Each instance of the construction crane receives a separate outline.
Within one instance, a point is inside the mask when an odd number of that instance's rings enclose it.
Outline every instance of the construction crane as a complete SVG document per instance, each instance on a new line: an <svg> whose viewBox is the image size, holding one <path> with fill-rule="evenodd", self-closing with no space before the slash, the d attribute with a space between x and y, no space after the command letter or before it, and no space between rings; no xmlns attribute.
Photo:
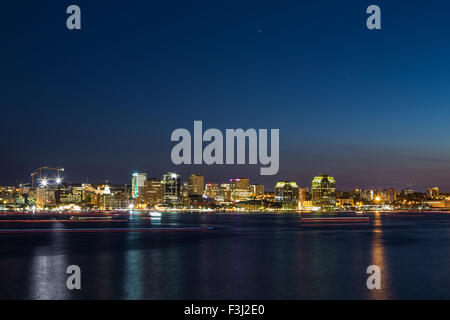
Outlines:
<svg viewBox="0 0 450 320"><path fill-rule="evenodd" d="M34 188L34 183L35 177L38 173L39 174L38 178L35 180L41 181L42 186L46 186L48 182L53 180L57 183L55 184L59 184L62 182L61 173L62 172L64 172L64 168L56 167L41 166L35 171L31 173L31 187ZM43 170L53 170L57 172L57 174L56 178L51 178L43 177L42 174Z"/></svg>

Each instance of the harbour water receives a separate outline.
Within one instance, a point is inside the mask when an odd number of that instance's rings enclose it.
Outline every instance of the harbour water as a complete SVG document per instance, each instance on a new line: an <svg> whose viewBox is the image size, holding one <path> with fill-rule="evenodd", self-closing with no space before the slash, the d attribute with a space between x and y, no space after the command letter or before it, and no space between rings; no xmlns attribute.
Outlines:
<svg viewBox="0 0 450 320"><path fill-rule="evenodd" d="M369 217L368 221L363 219L327 220L331 214L264 213L260 214L206 213L164 213L159 217L152 217L146 214L128 214L112 215L105 219L70 219L70 215L0 215L0 299L450 299L450 213L395 212L358 215L354 213L339 214L339 217ZM78 265L81 269L81 290L68 290L66 268L70 265ZM381 289L369 290L365 284L369 275L365 272L369 265L378 265L381 271ZM309 220L303 218L321 218Z"/></svg>

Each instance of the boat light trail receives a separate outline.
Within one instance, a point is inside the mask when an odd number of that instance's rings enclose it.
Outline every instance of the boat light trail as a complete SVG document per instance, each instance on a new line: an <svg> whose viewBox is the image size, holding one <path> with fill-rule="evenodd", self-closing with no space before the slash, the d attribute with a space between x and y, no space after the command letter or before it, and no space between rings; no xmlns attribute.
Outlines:
<svg viewBox="0 0 450 320"><path fill-rule="evenodd" d="M70 229L66 228L56 229L46 229L42 228L36 229L0 229L0 234L15 233L64 233L87 232L143 232L150 232L181 231L205 231L214 230L214 227L171 227L169 228L76 228Z"/></svg>

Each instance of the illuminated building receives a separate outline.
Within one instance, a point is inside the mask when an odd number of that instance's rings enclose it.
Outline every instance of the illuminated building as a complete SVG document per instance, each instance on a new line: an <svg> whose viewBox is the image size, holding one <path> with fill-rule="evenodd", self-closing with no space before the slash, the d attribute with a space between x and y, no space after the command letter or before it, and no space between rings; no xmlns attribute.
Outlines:
<svg viewBox="0 0 450 320"><path fill-rule="evenodd" d="M238 201L247 200L250 196L251 192L250 188L249 179L247 178L234 178L230 180L231 201Z"/></svg>
<svg viewBox="0 0 450 320"><path fill-rule="evenodd" d="M223 202L231 202L231 189L230 184L220 184L219 190L219 194L217 198L218 201Z"/></svg>
<svg viewBox="0 0 450 320"><path fill-rule="evenodd" d="M189 176L188 181L188 195L192 195L203 196L204 192L204 176L196 174L193 174Z"/></svg>
<svg viewBox="0 0 450 320"><path fill-rule="evenodd" d="M149 208L154 206L163 202L163 182L159 179L153 178L151 178L145 181L145 189L144 194L143 196L145 205Z"/></svg>
<svg viewBox="0 0 450 320"><path fill-rule="evenodd" d="M298 188L298 200L300 204L300 206L303 206L303 202L304 204L307 200L308 189L306 188Z"/></svg>
<svg viewBox="0 0 450 320"><path fill-rule="evenodd" d="M335 208L336 196L336 183L334 178L329 176L326 174L321 174L313 178L312 185L312 200L313 206L325 210L329 210Z"/></svg>
<svg viewBox="0 0 450 320"><path fill-rule="evenodd" d="M284 181L277 183L274 189L275 196L275 200L281 202L283 209L293 209L297 207L298 201L299 188L295 182Z"/></svg>
<svg viewBox="0 0 450 320"><path fill-rule="evenodd" d="M354 199L352 198L337 198L336 201L336 207L354 206Z"/></svg>
<svg viewBox="0 0 450 320"><path fill-rule="evenodd" d="M379 192L375 198L376 201L381 201L391 203L396 202L397 192L395 188L388 188L390 189L381 190L383 191Z"/></svg>
<svg viewBox="0 0 450 320"><path fill-rule="evenodd" d="M374 190L362 190L360 193L361 198L367 201L372 201L374 198Z"/></svg>
<svg viewBox="0 0 450 320"><path fill-rule="evenodd" d="M0 198L1 204L5 205L8 204L13 204L14 202L14 195L16 192L14 187L8 187L4 186L6 187L1 187L0 194Z"/></svg>
<svg viewBox="0 0 450 320"><path fill-rule="evenodd" d="M298 191L298 201L302 202L307 201L308 189L309 188L299 188Z"/></svg>
<svg viewBox="0 0 450 320"><path fill-rule="evenodd" d="M164 203L168 205L175 205L179 204L180 200L180 175L173 173L169 172L163 176L163 193Z"/></svg>
<svg viewBox="0 0 450 320"><path fill-rule="evenodd" d="M39 187L38 189L37 187L36 205L39 207L44 208L50 206L54 206L56 203L55 195L55 191L54 189Z"/></svg>
<svg viewBox="0 0 450 320"><path fill-rule="evenodd" d="M258 199L262 199L264 195L264 185L260 185L259 184L255 185L252 185L250 186L252 195L256 197Z"/></svg>
<svg viewBox="0 0 450 320"><path fill-rule="evenodd" d="M71 186L67 187L62 187L57 189L55 193L56 201L56 203L66 204L77 203L81 203L82 199L82 187L74 187Z"/></svg>
<svg viewBox="0 0 450 320"><path fill-rule="evenodd" d="M427 196L432 199L438 199L439 197L439 188L437 187L432 187L427 189Z"/></svg>
<svg viewBox="0 0 450 320"><path fill-rule="evenodd" d="M147 177L146 173L142 173L134 172L132 176L132 198L137 198L143 191L145 185L145 181Z"/></svg>
<svg viewBox="0 0 450 320"><path fill-rule="evenodd" d="M219 194L219 185L214 183L207 183L205 189L205 196L208 198L216 198Z"/></svg>

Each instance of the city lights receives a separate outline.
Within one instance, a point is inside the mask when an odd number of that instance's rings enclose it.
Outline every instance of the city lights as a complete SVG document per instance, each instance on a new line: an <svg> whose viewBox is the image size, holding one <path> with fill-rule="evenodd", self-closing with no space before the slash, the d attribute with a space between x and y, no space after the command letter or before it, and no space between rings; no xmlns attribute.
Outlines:
<svg viewBox="0 0 450 320"><path fill-rule="evenodd" d="M314 212L341 212L348 211L363 212L380 210L387 211L410 209L429 210L436 208L450 208L450 194L442 193L437 186L430 186L425 193L414 191L410 185L399 191L392 187L383 190L354 188L349 191L339 190L335 179L327 174L321 174L301 183L288 180L280 181L267 189L261 184L252 184L249 178L243 177L223 178L222 183L205 182L205 177L197 172L182 178L177 172L168 172L160 178L148 178L147 173L134 171L131 175L131 185L72 183L67 183L60 175L62 168L41 167L33 176L38 173L39 185L35 186L30 183L18 183L17 187L0 187L0 208L8 207L13 210L31 211L31 208L72 211L79 210L147 210L163 212L173 211L196 212ZM42 176L42 170L57 170L56 176Z"/></svg>

